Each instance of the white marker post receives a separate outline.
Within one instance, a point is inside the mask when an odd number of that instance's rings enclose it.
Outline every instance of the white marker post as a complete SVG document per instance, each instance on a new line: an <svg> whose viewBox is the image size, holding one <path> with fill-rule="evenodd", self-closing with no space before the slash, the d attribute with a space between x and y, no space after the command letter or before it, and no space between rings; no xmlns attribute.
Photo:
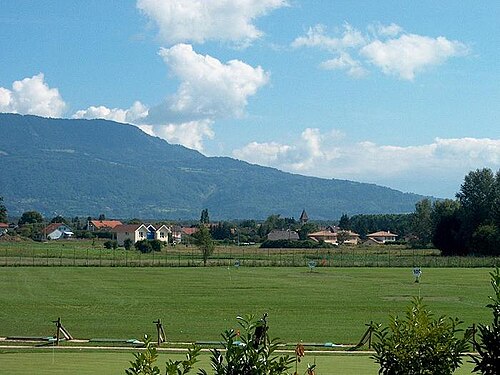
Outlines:
<svg viewBox="0 0 500 375"><path fill-rule="evenodd" d="M415 283L419 283L422 272L420 268L419 267L415 267L413 270L413 274L415 278Z"/></svg>

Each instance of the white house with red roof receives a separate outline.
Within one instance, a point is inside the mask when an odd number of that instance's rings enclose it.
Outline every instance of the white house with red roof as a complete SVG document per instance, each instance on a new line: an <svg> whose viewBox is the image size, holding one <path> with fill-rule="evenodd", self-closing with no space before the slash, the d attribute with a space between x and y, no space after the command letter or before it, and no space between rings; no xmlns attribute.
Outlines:
<svg viewBox="0 0 500 375"><path fill-rule="evenodd" d="M0 223L0 236L1 236L7 233L9 226L9 224L5 223Z"/></svg>
<svg viewBox="0 0 500 375"><path fill-rule="evenodd" d="M367 240L364 244L370 245L371 244L384 244L388 242L395 242L398 235L394 234L389 231L379 231L367 235Z"/></svg>
<svg viewBox="0 0 500 375"><path fill-rule="evenodd" d="M351 245L357 245L359 242L359 235L356 233L349 230L343 230L338 227L334 226L330 226L325 229L315 232L308 234L308 238L318 242L322 241L330 244L337 245L341 242L342 244ZM339 240L340 236L340 241Z"/></svg>
<svg viewBox="0 0 500 375"><path fill-rule="evenodd" d="M64 223L51 223L44 228L43 232L46 238L50 240L55 240L71 238L74 234L69 226Z"/></svg>

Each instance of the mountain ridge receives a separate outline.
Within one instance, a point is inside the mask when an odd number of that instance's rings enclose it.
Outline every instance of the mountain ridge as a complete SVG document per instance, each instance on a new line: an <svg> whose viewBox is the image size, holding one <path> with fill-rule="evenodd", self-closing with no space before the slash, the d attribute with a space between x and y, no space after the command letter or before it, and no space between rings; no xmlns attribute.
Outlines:
<svg viewBox="0 0 500 375"><path fill-rule="evenodd" d="M11 215L19 215L26 210L37 210L47 215L60 214L68 216L96 215L102 213L109 217L139 217L173 219L197 219L202 208L208 208L212 219L262 219L271 214L297 217L304 208L311 218L319 220L338 219L343 212L351 215L361 213L400 213L413 211L414 204L424 196L375 185L346 180L303 176L226 157L206 157L197 151L150 136L134 126L106 120L52 119L28 115L0 114L0 174L7 177L0 179L0 192Z"/></svg>

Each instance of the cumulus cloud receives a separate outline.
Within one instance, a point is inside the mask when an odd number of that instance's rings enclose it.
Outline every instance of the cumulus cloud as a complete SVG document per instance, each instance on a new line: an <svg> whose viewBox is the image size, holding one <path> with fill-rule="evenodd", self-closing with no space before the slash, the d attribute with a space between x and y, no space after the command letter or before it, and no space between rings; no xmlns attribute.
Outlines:
<svg viewBox="0 0 500 375"><path fill-rule="evenodd" d="M233 151L233 156L241 160L245 160L253 163L271 166L277 164L277 165L281 164L280 160L284 157L288 156L293 147L288 145L282 145L276 142L262 143L252 142L244 147Z"/></svg>
<svg viewBox="0 0 500 375"><path fill-rule="evenodd" d="M333 132L323 134L317 129L307 128L295 144L265 143L253 142L242 148L233 151L233 156L250 162L278 168L286 171L327 178L342 178L393 186L403 190L430 194L434 188L436 179L449 180L451 191L442 191L443 196L451 196L459 187L460 181L469 170L487 166L494 169L500 168L500 139L454 138L449 139L437 138L431 143L422 145L404 147L391 145L379 145L369 141L357 142L339 141L342 135Z"/></svg>
<svg viewBox="0 0 500 375"><path fill-rule="evenodd" d="M111 108L103 106L92 106L86 109L77 111L72 118L100 118L137 125L148 134L160 137L172 143L178 143L190 148L203 150L203 140L214 138L213 124L215 120L226 118L238 118L243 116L250 97L256 94L259 89L268 83L270 75L259 66L255 68L238 60L234 60L224 63L208 55L197 54L189 44L178 44L170 48L161 48L159 54L167 65L172 75L180 81L178 90L161 104L149 108L137 100L129 109ZM0 93L0 104L3 99L2 91Z"/></svg>
<svg viewBox="0 0 500 375"><path fill-rule="evenodd" d="M297 37L292 43L292 47L296 48L305 47L316 47L332 51L341 51L348 48L351 48L365 44L365 38L362 33L354 28L349 23L344 23L342 30L342 36L338 37L331 37L327 35L327 27L320 24L316 25L308 30L305 36Z"/></svg>
<svg viewBox="0 0 500 375"><path fill-rule="evenodd" d="M76 118L95 119L93 118L105 119L123 123L138 124L148 115L148 108L139 101L135 101L131 107L127 109L113 108L111 109L104 106L91 106L84 110L79 110L71 117Z"/></svg>
<svg viewBox="0 0 500 375"><path fill-rule="evenodd" d="M361 62L354 59L349 54L345 52L341 52L339 56L336 58L324 61L320 65L323 69L330 70L345 70L351 76L355 78L360 78L366 76L369 72L363 67Z"/></svg>
<svg viewBox="0 0 500 375"><path fill-rule="evenodd" d="M215 134L212 128L213 121L209 120L202 120L198 121L194 121L178 124L154 125L141 125L139 126L145 133L165 139L171 143L181 144L181 145L200 151L204 151L203 142L205 138L212 139L214 138Z"/></svg>
<svg viewBox="0 0 500 375"><path fill-rule="evenodd" d="M416 74L423 71L429 67L440 65L452 57L463 56L469 53L469 47L462 42L450 40L442 36L436 38L414 34L406 33L402 27L396 24L385 25L378 23L367 26L369 33L363 33L346 23L338 37L329 36L325 26L317 25L309 29L305 36L298 37L290 44L295 48L306 47L323 49L331 52L335 57L319 64L321 68L332 70L344 70L352 77L359 78L367 75L369 66L374 66L382 70L384 74L396 76L405 80L413 80Z"/></svg>
<svg viewBox="0 0 500 375"><path fill-rule="evenodd" d="M25 78L22 80L13 82L12 90L0 87L0 112L4 112L37 115L47 117L60 117L66 108L66 104L59 93L58 88L50 88L46 82L43 72L30 78Z"/></svg>
<svg viewBox="0 0 500 375"><path fill-rule="evenodd" d="M191 45L179 44L169 48L162 48L159 53L169 67L172 74L178 78L181 82L176 93L170 97L161 105L151 109L147 120L154 123L186 122L207 119L214 120L218 118L241 117L244 113L249 97L255 95L258 90L269 82L269 74L259 66L255 68L239 60L234 60L224 63L211 56L198 54L194 51Z"/></svg>
<svg viewBox="0 0 500 375"><path fill-rule="evenodd" d="M463 43L456 41L451 41L442 36L434 38L412 34L405 34L396 39L390 39L386 41L376 40L365 46L361 49L360 53L368 59L373 64L379 67L386 74L392 74L407 80L413 80L416 73L430 66L439 65L451 57L465 55L467 52L467 47Z"/></svg>
<svg viewBox="0 0 500 375"><path fill-rule="evenodd" d="M137 7L158 26L160 37L169 44L174 44L183 42L202 43L209 40L228 41L244 45L264 35L253 23L257 18L263 16L275 9L287 6L287 0L221 0L217 1L195 0L137 0Z"/></svg>

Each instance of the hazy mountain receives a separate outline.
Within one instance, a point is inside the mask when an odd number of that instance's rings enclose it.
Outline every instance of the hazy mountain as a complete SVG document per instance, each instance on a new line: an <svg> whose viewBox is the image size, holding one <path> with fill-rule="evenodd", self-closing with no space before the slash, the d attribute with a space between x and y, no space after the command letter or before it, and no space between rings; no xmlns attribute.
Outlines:
<svg viewBox="0 0 500 375"><path fill-rule="evenodd" d="M129 218L133 217L177 219L182 218L199 218L202 208L208 208L211 219L251 218L260 219L272 214L298 217L304 207L312 219L338 219L342 213L397 213L414 211L414 204L423 197L375 185L335 179L323 179L292 174L224 157L206 157L198 152L149 136L134 126L103 120L52 119L0 113L0 193L11 215L19 215L26 210L37 210L50 217L56 213L68 216L93 216L103 213L108 217Z"/></svg>

